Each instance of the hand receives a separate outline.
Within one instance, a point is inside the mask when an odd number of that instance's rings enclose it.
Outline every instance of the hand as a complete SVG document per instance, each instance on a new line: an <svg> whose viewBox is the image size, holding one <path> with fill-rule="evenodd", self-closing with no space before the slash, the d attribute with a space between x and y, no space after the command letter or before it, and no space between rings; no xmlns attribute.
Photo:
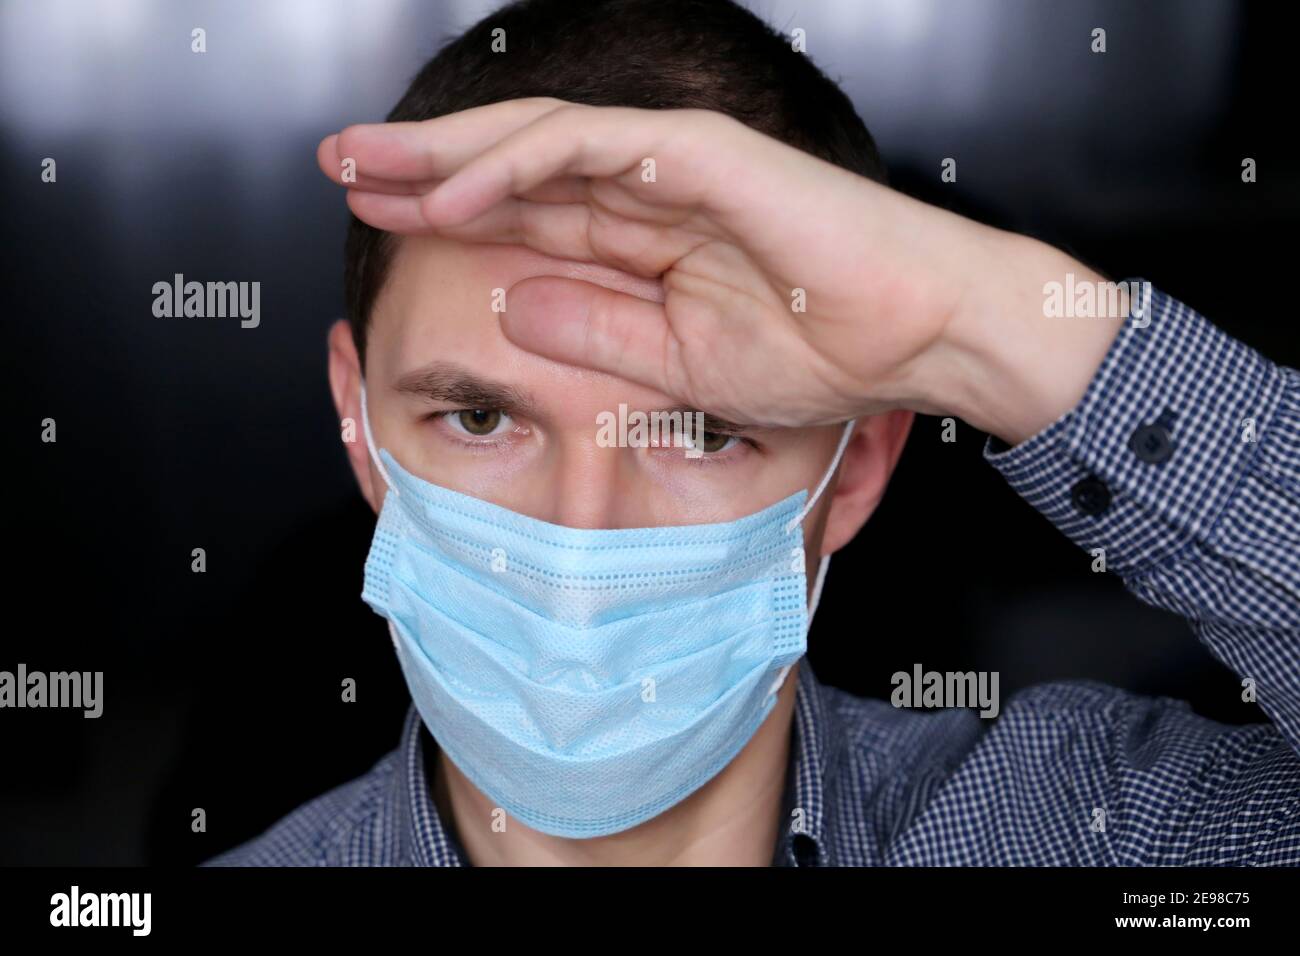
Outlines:
<svg viewBox="0 0 1300 956"><path fill-rule="evenodd" d="M326 174L347 187L352 212L374 227L402 234L434 233L457 240L521 244L551 256L596 262L663 281L664 302L656 303L571 279L529 278L508 291L502 330L517 345L559 361L597 369L652 387L733 422L780 426L824 424L895 408L956 414L1014 444L1076 403L1115 330L1044 319L1041 306L1043 278L1095 275L1054 249L933 208L772 139L720 114L693 110L660 111L572 105L548 98L494 104L423 122L353 126L321 142L317 158ZM340 179L345 157L356 161L357 182Z"/></svg>

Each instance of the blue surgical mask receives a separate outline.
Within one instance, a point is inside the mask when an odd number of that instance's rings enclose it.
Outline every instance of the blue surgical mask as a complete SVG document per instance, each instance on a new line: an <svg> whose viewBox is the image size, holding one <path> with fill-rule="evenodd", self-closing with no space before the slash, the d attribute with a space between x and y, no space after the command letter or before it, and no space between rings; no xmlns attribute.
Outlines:
<svg viewBox="0 0 1300 956"><path fill-rule="evenodd" d="M830 559L822 558L809 610L801 524L834 473L854 423L847 423L834 459L811 498L804 489L758 512L726 523L627 529L582 529L556 525L429 483L403 469L387 450L375 451L362 387L361 400L366 444L388 488L365 567L364 601L386 619L415 706L439 746L470 781L508 815L541 832L567 838L591 838L629 829L669 809L714 777L742 750L770 712L789 669L806 651L806 636Z"/></svg>

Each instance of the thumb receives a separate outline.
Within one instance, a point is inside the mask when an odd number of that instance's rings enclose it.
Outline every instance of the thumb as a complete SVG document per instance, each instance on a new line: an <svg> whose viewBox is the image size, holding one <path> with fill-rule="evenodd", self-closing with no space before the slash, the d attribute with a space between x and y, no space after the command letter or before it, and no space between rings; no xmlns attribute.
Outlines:
<svg viewBox="0 0 1300 956"><path fill-rule="evenodd" d="M581 280L550 276L526 278L510 288L501 321L504 334L515 345L550 359L603 372L669 393L667 374L670 355L675 352L674 341L662 304Z"/></svg>

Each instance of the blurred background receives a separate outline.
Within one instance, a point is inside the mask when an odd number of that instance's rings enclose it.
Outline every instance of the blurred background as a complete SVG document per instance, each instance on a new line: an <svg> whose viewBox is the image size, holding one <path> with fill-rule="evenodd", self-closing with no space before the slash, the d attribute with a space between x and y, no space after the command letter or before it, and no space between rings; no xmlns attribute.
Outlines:
<svg viewBox="0 0 1300 956"><path fill-rule="evenodd" d="M373 520L346 467L325 379L325 330L342 311L343 197L315 168L318 139L348 123L380 120L439 44L497 6L486 0L221 0L217 2L6 0L0 6L0 156L5 408L14 429L3 461L5 570L0 669L105 671L105 715L96 721L57 709L0 711L0 864L192 864L254 835L302 802L362 773L395 744L409 700L383 624L358 598ZM1117 278L1142 275L1282 364L1300 365L1300 335L1273 278L1290 274L1300 216L1300 172L1293 149L1293 34L1279 18L1284 5L1213 0L802 0L755 0L749 6L782 31L804 28L811 56L852 95L902 191L994 224L1040 236ZM883 507L833 567L811 639L810 661L821 679L859 694L887 698L895 670L999 670L1003 696L1032 683L1078 676L1190 701L1199 713L1231 724L1265 719L1176 617L1141 606L1013 494L980 456L984 435L960 427L956 443L941 443L939 420L920 418ZM262 324L154 318L152 285L173 277L261 282ZM340 703L340 681L357 679L358 703ZM943 158L958 159L958 182L939 181ZM1242 158L1257 159L1258 183L1241 183ZM207 53L190 53L192 28L207 30ZM1107 30L1107 53L1089 52L1094 27ZM44 418L57 420L57 444L38 440ZM207 810L208 832L191 833L192 808ZM190 572L193 548L207 549L207 573ZM57 184L41 183L44 158L57 159Z"/></svg>

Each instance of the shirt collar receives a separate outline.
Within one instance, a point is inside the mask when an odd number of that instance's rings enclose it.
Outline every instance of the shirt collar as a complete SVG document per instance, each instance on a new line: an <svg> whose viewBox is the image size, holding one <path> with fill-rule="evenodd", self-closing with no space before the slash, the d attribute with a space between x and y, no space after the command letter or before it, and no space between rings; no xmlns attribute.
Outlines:
<svg viewBox="0 0 1300 956"><path fill-rule="evenodd" d="M798 665L793 735L784 802L784 825L774 853L774 863L785 866L824 866L829 863L825 802L828 769L835 729L820 685L806 656ZM426 866L470 866L457 840L440 819L432 797L427 756L437 752L436 745L413 703L405 720L399 753L401 760L397 789L402 863Z"/></svg>
<svg viewBox="0 0 1300 956"><path fill-rule="evenodd" d="M784 805L784 824L776 849L775 863L785 866L826 866L829 862L829 842L826 835L826 807L827 775L832 754L831 744L837 739L833 717L827 707L822 687L816 677L809 661L805 656L798 664L793 734Z"/></svg>
<svg viewBox="0 0 1300 956"><path fill-rule="evenodd" d="M425 738L428 738L427 754L437 753L436 746L413 702L405 720L399 752L401 763L396 785L399 825L400 855L403 864L423 866L465 866L469 864L457 841L440 819L431 791L431 777L427 772Z"/></svg>

